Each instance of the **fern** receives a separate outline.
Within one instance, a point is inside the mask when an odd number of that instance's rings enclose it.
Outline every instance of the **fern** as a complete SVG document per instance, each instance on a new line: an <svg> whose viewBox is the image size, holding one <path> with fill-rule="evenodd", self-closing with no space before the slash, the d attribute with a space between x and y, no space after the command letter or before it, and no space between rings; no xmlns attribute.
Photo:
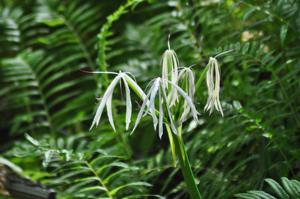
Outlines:
<svg viewBox="0 0 300 199"><path fill-rule="evenodd" d="M67 128L77 128L81 125L77 122L88 119L84 115L92 109L82 101L91 100L93 96L92 92L87 92L83 95L79 94L81 89L96 87L96 82L91 76L83 75L80 70L88 67L93 69L95 53L93 49L96 39L89 36L95 34L100 25L95 22L99 19L97 14L99 7L88 4L82 6L77 2L73 2L67 5L65 5L58 1L56 2L39 1L34 8L36 11L35 15L25 13L20 16L11 13L12 17L17 21L21 16L24 21L19 26L13 27L18 34L11 31L2 36L2 40L8 41L11 33L19 43L15 44L20 47L16 53L20 53L15 57L6 60L2 60L1 69L3 71L2 78L4 84L10 86L6 87L2 87L0 92L6 95L1 95L7 103L3 105L2 112L8 106L15 109L16 112L21 113L17 116L11 115L11 122L15 125L10 129L13 132L37 131L38 126L57 132ZM42 35L36 29L36 32L30 32L31 26L40 27L47 32ZM42 45L46 52L32 49ZM85 107L83 112L77 113L73 112L80 107ZM7 25L12 24L12 20L8 18L3 18L7 21ZM69 120L64 120L65 116L69 116ZM16 13L20 13L17 9Z"/></svg>
<svg viewBox="0 0 300 199"><path fill-rule="evenodd" d="M253 1L256 13L246 15L250 7L243 4L202 1L204 2L188 1L194 3L190 7L177 1L173 1L169 3L159 2L144 9L143 16L145 16L144 22L136 24L132 22L128 25L125 34L114 39L116 47L123 46L123 48L108 54L107 58L118 68L125 69L139 74L138 79L147 80L148 76L141 75L146 73L155 77L158 65L157 58L164 47L166 37L162 36L172 33L172 44L184 61L196 63L194 70L201 70L203 65L201 57L209 57L228 50L235 50L222 57L224 63L221 67L224 75L223 104L227 109L230 120L220 120L203 116L203 122L200 126L191 122L192 132L186 135L189 142L190 157L196 157L194 165L203 163L204 169L198 171L201 179L206 179L203 190L207 190L204 198L229 198L240 189L248 189L254 186L259 186L267 173L271 172L283 176L295 166L297 149L295 139L287 137L296 134L299 116L298 112L299 94L297 75L299 71L297 66L299 49L290 55L285 54L282 45L291 47L300 40L296 38L297 33L290 28L299 26L294 24L299 12L288 12L289 16L281 16L282 13L275 13L279 7L298 9L298 3L293 1L277 3L273 6L274 1L267 1L260 3ZM232 108L233 100L239 101L242 105L242 113ZM249 32L254 36L250 39L244 42L244 35ZM286 20L274 25L274 20L278 23L279 18ZM201 96L204 88L200 87L198 92ZM266 20L266 15L275 18L271 20ZM218 175L220 181L213 183ZM220 127L215 126L216 121L220 123ZM140 17L137 12L132 17ZM293 25L285 26L287 21ZM277 160L269 159L265 157L273 157ZM199 159L204 160L203 162L195 162ZM158 13L152 17L151 12ZM215 46L224 46L219 49ZM226 192L221 190L232 190ZM204 47L199 49L199 45ZM126 55L126 60L122 57ZM232 165L237 165L234 169Z"/></svg>
<svg viewBox="0 0 300 199"><path fill-rule="evenodd" d="M69 68L63 68L64 76L57 74L49 78L48 76L51 71L45 69L45 67L58 70L66 65L62 64L56 63L47 63L49 57L43 59L45 55L42 51L32 52L28 51L23 53L16 58L9 59L3 61L3 67L1 67L3 78L3 83L7 85L7 87L2 88L1 91L5 104L3 103L2 112L8 107L13 108L18 112L24 113L13 119L14 126L11 130L14 132L23 131L35 131L37 126L44 127L57 131L61 128L70 125L70 121L64 121L60 119L67 113L75 109L66 104L66 108L60 111L53 112L52 110L63 104L68 100L73 99L75 104L79 99L74 97L78 96L78 89L76 89L76 85L90 82L90 77L86 77L79 80L71 79L55 86L51 86L54 82L58 81L60 77L66 77L68 72L73 70ZM65 89L70 91L57 97L57 93L62 93ZM86 95L81 97L82 100L90 95Z"/></svg>
<svg viewBox="0 0 300 199"><path fill-rule="evenodd" d="M32 154L31 150L35 148L35 155L43 157L43 165L50 170L54 174L50 184L60 190L59 194L65 198L139 198L149 196L163 198L158 195L147 194L147 189L152 185L142 180L141 169L133 165L125 163L124 154L120 153L120 145L114 144L114 137L108 130L105 134L105 139L101 138L95 138L95 136L80 135L67 138L45 138L39 141L26 134L26 137L32 146L25 146L14 152L14 153L22 156ZM89 142L87 147L87 141Z"/></svg>
<svg viewBox="0 0 300 199"><path fill-rule="evenodd" d="M84 194L77 191L102 185L87 165L98 158L109 156L91 166L94 171L106 165L106 171L99 172L101 180L120 171L120 183L116 178L105 184L110 192L124 183L146 182L153 185L143 184L135 189L129 186L116 193L114 198L149 198L158 194L170 198L188 198L180 172L172 167L171 151L166 150L168 143L164 136L158 144L148 120L143 120L143 126L136 130L143 132L132 135L129 142L122 123L125 119L120 106L123 100L114 100L118 129L117 136L103 124L91 134L85 131L89 127L95 100L101 93L106 80L99 76L90 75L81 71L105 70L107 66L114 71L128 71L136 75L137 81L144 82L156 76L159 72L160 57L166 46L167 35L171 34L172 48L177 51L182 65L192 64L198 80L208 58L224 51L232 50L224 56L219 57L222 71L221 96L225 117L220 118L202 113L199 124L191 120L186 121L189 126L183 132L193 170L200 182L204 199L231 198L242 190L250 190L262 187L266 176L277 179L281 176L298 179L299 175L299 154L300 70L299 63L300 5L298 0L273 0L231 1L191 0L145 1L139 0L117 1L96 1L36 0L18 1L0 0L0 105L1 150L9 150L2 155L23 167L25 175L57 188L61 198L74 198L72 192L76 193L77 197L86 198L107 197L106 191L87 190ZM297 198L297 181L285 179L285 183L290 185L269 180L274 187L268 186L264 191L258 190L245 193L243 198L293 198ZM195 106L204 107L206 91L203 84L199 84L196 99L201 102ZM37 139L37 145L20 142L25 131ZM68 177L62 177L82 168L88 172ZM126 147L133 149L133 155L129 157L125 152ZM42 160L44 168L40 168Z"/></svg>
<svg viewBox="0 0 300 199"><path fill-rule="evenodd" d="M296 180L290 180L286 177L282 177L281 180L281 184L272 179L265 179L265 180L271 188L272 189L268 192L260 191L257 190L249 191L246 193L237 194L235 195L237 198L248 199L273 199L277 198L279 199L283 199L287 198L296 199L300 197L300 182Z"/></svg>
<svg viewBox="0 0 300 199"><path fill-rule="evenodd" d="M97 60L101 70L104 71L106 71L107 64L106 61L107 60L106 55L106 51L109 46L107 41L109 36L113 35L112 34L111 29L110 31L112 24L116 21L124 14L125 14L130 7L134 7L138 5L139 3L143 1L144 0L128 0L125 4L120 6L114 13L107 17L107 21L101 28L100 32L97 37L98 39L98 58Z"/></svg>

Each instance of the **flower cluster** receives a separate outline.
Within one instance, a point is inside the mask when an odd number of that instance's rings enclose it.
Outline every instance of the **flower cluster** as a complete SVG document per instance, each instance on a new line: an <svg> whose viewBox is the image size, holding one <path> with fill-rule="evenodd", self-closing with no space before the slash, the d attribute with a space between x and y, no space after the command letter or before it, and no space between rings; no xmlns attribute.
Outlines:
<svg viewBox="0 0 300 199"><path fill-rule="evenodd" d="M198 117L199 113L196 109L194 102L195 89L195 76L190 67L184 67L180 68L178 58L174 50L172 50L168 44L169 48L164 52L161 63L162 67L162 77L158 77L151 81L151 85L146 94L128 74L123 72L115 73L116 77L112 81L105 92L98 106L91 128L98 126L105 107L106 106L107 113L109 122L115 131L112 109L112 97L114 89L119 82L123 82L126 96L126 130L128 130L130 125L132 113L132 107L130 90L133 90L143 101L136 119L132 132L136 129L142 118L144 116L148 114L152 117L154 129L158 129L159 138L161 138L163 134L163 127L165 122L168 123L174 133L177 134L177 129L183 122L187 120L189 116L192 116L195 121L198 121ZM219 65L216 58L211 57L207 66L206 80L208 91L208 98L204 109L211 113L215 109L223 115L223 113L219 98L220 86L220 72Z"/></svg>
<svg viewBox="0 0 300 199"><path fill-rule="evenodd" d="M190 110L193 116L196 121L198 120L198 113L191 97L181 88L176 84L172 82L167 80L163 81L163 79L158 76L153 82L151 87L148 92L147 96L144 100L141 108L138 114L135 125L133 131L134 131L140 121L142 117L144 112L149 112L153 119L154 128L156 129L158 123L159 127L158 130L160 139L163 134L163 124L164 116L166 116L165 120L169 122L173 132L177 135L177 130L174 119L174 115L171 108L171 102L174 100L168 97L173 95L173 91L168 94L164 83L168 84L178 93L177 97L178 99L180 95L183 99L187 110ZM155 108L155 99L158 98L158 109ZM183 114L187 115L186 109L184 110ZM158 113L158 119L156 113ZM147 105L147 110L145 109Z"/></svg>

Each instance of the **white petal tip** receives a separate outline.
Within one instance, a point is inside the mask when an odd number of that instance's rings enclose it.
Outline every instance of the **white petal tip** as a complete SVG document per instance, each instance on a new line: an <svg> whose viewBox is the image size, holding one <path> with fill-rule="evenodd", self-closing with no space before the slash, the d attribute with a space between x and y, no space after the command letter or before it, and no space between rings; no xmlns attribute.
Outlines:
<svg viewBox="0 0 300 199"><path fill-rule="evenodd" d="M136 130L134 129L133 129L130 133L131 136L134 132Z"/></svg>
<svg viewBox="0 0 300 199"><path fill-rule="evenodd" d="M94 124L93 122L89 129L90 132L93 128L94 126Z"/></svg>

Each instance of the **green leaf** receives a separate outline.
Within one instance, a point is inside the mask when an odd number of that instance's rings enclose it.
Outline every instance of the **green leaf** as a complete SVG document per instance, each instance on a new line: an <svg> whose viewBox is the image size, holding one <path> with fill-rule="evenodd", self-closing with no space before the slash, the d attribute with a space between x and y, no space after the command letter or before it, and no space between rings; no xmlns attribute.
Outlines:
<svg viewBox="0 0 300 199"><path fill-rule="evenodd" d="M64 25L65 22L63 18L58 17L54 19L43 20L42 23L43 23L48 26L53 27Z"/></svg>
<svg viewBox="0 0 300 199"><path fill-rule="evenodd" d="M282 27L281 25L280 34L280 41L282 46L284 46L284 45L286 38L288 30L288 25L283 25Z"/></svg>
<svg viewBox="0 0 300 199"><path fill-rule="evenodd" d="M151 184L144 182L133 182L131 183L125 184L115 188L114 189L110 191L111 195L115 195L120 191L126 188L131 187L135 187L139 186L144 187L148 187L152 186Z"/></svg>
<svg viewBox="0 0 300 199"><path fill-rule="evenodd" d="M287 199L291 198L289 196L281 186L281 185L272 179L268 179L270 178L264 180L271 186L271 187L281 199Z"/></svg>

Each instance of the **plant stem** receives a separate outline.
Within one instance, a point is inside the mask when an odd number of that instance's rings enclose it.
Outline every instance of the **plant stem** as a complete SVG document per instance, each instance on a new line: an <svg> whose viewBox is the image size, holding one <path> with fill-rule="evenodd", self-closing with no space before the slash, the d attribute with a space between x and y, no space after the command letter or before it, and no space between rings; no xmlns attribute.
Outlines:
<svg viewBox="0 0 300 199"><path fill-rule="evenodd" d="M85 164L93 174L95 176L101 187L103 187L105 192L109 199L114 199L113 195L110 192L106 185L102 179L97 173L91 165L92 164L90 164L87 162L85 162Z"/></svg>
<svg viewBox="0 0 300 199"><path fill-rule="evenodd" d="M176 154L179 161L180 167L189 193L192 199L202 199L201 195L196 183L194 175L192 171L191 167L186 150L185 149L181 134L182 129L180 126L178 129L178 135L174 135L170 136L174 143L175 151ZM166 128L169 133L173 133L171 131L171 129L166 123Z"/></svg>

